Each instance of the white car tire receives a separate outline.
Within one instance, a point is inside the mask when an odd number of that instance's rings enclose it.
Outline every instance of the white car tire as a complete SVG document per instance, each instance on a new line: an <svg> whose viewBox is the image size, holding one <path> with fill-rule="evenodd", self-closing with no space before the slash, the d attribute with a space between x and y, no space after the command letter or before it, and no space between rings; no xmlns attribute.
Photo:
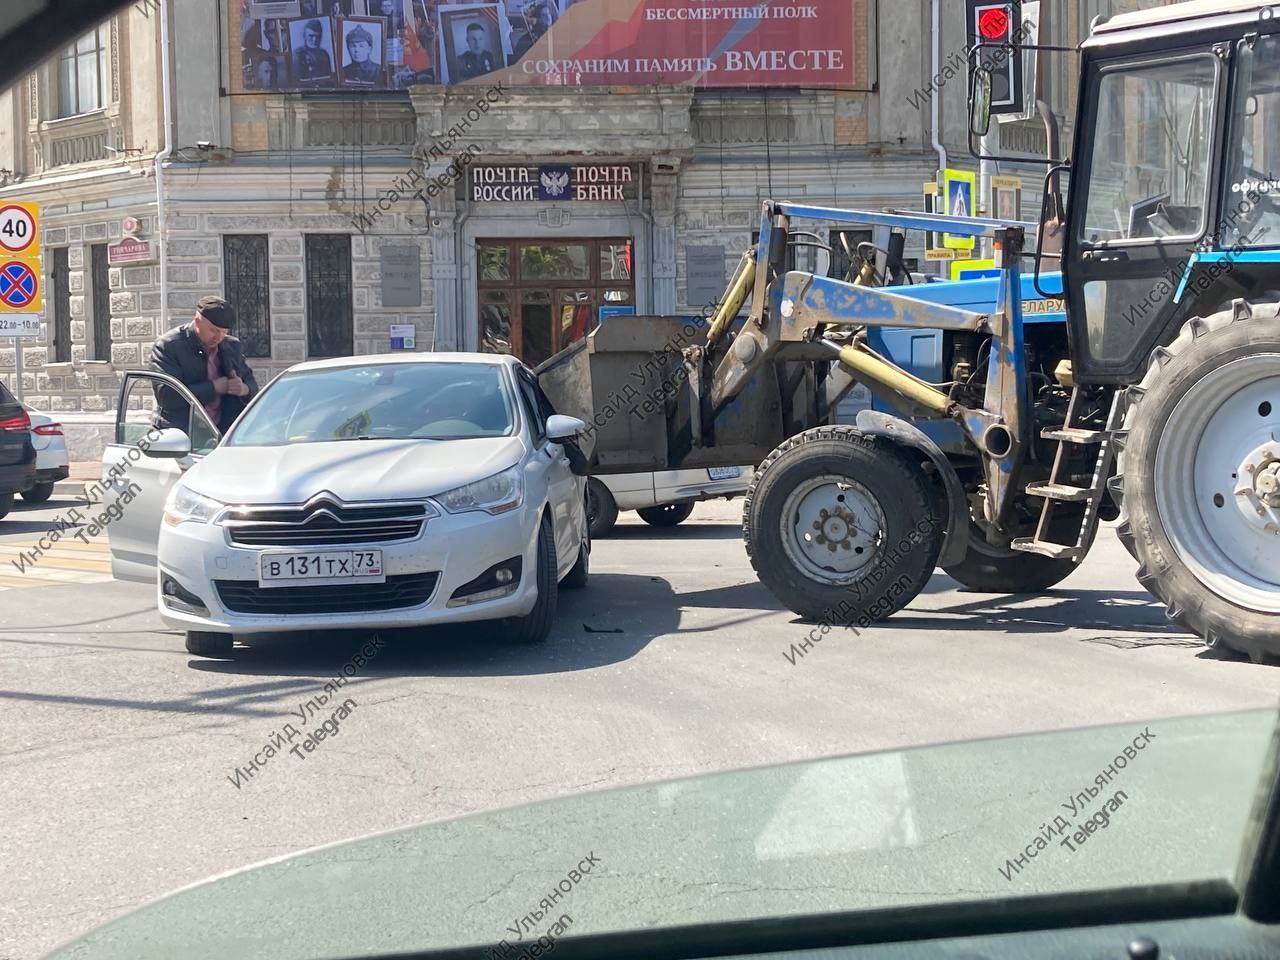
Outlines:
<svg viewBox="0 0 1280 960"><path fill-rule="evenodd" d="M537 599L531 612L525 616L507 618L502 621L503 634L510 642L522 645L532 645L544 642L549 635L558 603L557 567L555 541L550 519L544 514L540 526L536 553L537 563L535 574L537 590Z"/></svg>

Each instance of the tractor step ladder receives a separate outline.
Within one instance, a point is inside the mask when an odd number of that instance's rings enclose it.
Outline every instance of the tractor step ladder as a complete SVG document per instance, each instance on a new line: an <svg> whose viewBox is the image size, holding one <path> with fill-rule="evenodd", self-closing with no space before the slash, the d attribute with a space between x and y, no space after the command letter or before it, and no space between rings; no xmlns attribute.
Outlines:
<svg viewBox="0 0 1280 960"><path fill-rule="evenodd" d="M1081 560L1090 549L1097 527L1098 514L1115 454L1113 432L1119 428L1123 413L1122 408L1123 391L1117 390L1113 395L1105 430L1082 429L1074 424L1082 392L1077 386L1072 393L1064 423L1061 427L1045 428L1041 434L1042 438L1059 441L1048 481L1040 483L1028 484L1025 492L1045 500L1034 537L1015 539L1010 545L1012 549L1060 559ZM1090 486L1078 487L1061 481L1060 475L1067 457L1065 448L1069 445L1098 445L1098 453ZM1084 503L1086 506L1075 544L1065 544L1049 539L1054 509L1059 503Z"/></svg>

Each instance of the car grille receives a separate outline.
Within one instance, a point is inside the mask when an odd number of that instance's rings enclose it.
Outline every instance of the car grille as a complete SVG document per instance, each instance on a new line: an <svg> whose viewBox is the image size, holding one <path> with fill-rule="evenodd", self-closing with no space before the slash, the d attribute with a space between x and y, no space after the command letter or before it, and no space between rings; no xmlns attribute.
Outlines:
<svg viewBox="0 0 1280 960"><path fill-rule="evenodd" d="M224 521L231 543L245 546L304 546L383 543L412 539L418 535L430 512L424 504L402 504L358 506L342 505L326 499L319 499L300 507L249 507L235 510Z"/></svg>
<svg viewBox="0 0 1280 960"><path fill-rule="evenodd" d="M228 610L237 613L287 615L384 611L418 606L428 601L435 589L439 576L438 572L386 577L386 583L263 588L255 581L214 580L221 604Z"/></svg>

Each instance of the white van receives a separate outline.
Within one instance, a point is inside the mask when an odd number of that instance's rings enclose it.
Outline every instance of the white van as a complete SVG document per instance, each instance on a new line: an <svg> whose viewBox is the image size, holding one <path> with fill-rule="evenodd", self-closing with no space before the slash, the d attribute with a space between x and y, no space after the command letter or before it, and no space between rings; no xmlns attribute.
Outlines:
<svg viewBox="0 0 1280 960"><path fill-rule="evenodd" d="M588 516L591 537L603 537L616 524L618 510L636 510L647 524L662 527L675 526L688 518L696 501L720 498L731 499L745 494L753 473L752 467L718 467L589 477L588 483Z"/></svg>

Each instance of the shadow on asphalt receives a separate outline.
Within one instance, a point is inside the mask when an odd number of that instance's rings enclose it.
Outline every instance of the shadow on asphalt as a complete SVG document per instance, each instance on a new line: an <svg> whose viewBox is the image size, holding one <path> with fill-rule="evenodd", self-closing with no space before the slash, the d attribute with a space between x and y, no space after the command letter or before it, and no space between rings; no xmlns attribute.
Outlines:
<svg viewBox="0 0 1280 960"><path fill-rule="evenodd" d="M13 512L17 513L25 511L52 510L75 507L85 507L85 502L81 499L76 499L72 497L59 497L55 496L42 503L32 504L19 497L15 498Z"/></svg>
<svg viewBox="0 0 1280 960"><path fill-rule="evenodd" d="M1007 633L1059 633L1069 630L1099 630L1107 633L1082 637L1081 642L1102 644L1124 649L1161 645L1195 647L1202 646L1202 642L1166 619L1164 608L1145 591L1110 591L1058 588L1036 595L997 595L955 591L956 604L930 609L925 617L909 608L877 626L892 629L998 630ZM954 589L954 581L944 575L934 575L927 592L939 593Z"/></svg>
<svg viewBox="0 0 1280 960"><path fill-rule="evenodd" d="M606 581L615 603L604 610L590 587L585 591L560 590L557 614L547 642L534 646L516 646L503 639L497 624L485 623L378 631L386 645L362 668L357 668L356 677L425 676L515 676L562 673L609 665L632 658L656 636L679 632L680 602L665 580L643 576L610 574L593 576L593 580ZM192 659L190 665L195 670L233 675L281 675L329 678L336 674L376 631L361 630L252 635L237 644L233 660ZM174 634L175 642L181 645L180 635Z"/></svg>
<svg viewBox="0 0 1280 960"><path fill-rule="evenodd" d="M620 524L616 526L600 539L619 540L674 541L698 539L741 539L741 525L737 523L717 522L687 522L673 527L658 527L645 524Z"/></svg>

